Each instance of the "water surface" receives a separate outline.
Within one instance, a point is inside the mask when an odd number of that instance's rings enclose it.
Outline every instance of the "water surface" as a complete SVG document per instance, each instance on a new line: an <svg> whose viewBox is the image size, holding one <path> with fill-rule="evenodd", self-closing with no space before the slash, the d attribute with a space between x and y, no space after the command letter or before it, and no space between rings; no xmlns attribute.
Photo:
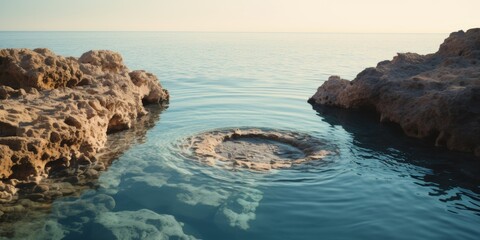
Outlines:
<svg viewBox="0 0 480 240"><path fill-rule="evenodd" d="M144 69L157 75L171 94L170 108L161 114L161 119L147 134L145 142L134 146L118 159L100 178L100 187L85 192L81 198L65 198L55 201L50 215L22 233L37 238L96 239L120 237L135 238L155 238L170 237L210 239L477 239L480 234L480 211L479 166L469 154L453 153L432 147L430 142L405 138L397 128L378 123L378 117L328 108L313 108L305 102L329 76L335 74L352 80L358 72L400 52L434 53L447 34L402 34L218 33L100 32L0 32L0 48L25 48L48 47L58 54L76 56L91 49L110 49L120 52L131 69ZM177 146L184 139L199 132L236 127L253 127L305 132L336 146L339 152L318 163L263 173L217 169L184 158Z"/></svg>

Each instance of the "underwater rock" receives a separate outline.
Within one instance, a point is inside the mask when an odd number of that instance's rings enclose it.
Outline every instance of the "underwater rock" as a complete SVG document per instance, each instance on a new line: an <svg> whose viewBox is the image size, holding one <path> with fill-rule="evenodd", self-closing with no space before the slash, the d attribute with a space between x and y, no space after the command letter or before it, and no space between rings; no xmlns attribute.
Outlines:
<svg viewBox="0 0 480 240"><path fill-rule="evenodd" d="M256 210L259 205L264 195L260 191L253 189L251 189L246 191L239 194L235 194L228 199L228 201L223 204L215 215L215 223L220 226L224 229L228 229L228 225L230 227L246 230L250 228L249 222L256 219Z"/></svg>
<svg viewBox="0 0 480 240"><path fill-rule="evenodd" d="M140 209L142 210L134 211L106 212L101 214L97 217L96 222L102 225L106 229L112 232L116 239L182 239L187 240L192 239L192 240L197 238L185 234L183 230L183 223L177 221L173 216L164 214L158 214L152 211L145 209Z"/></svg>
<svg viewBox="0 0 480 240"><path fill-rule="evenodd" d="M309 103L313 104L333 106L349 109L357 109L374 110L379 113L381 122L393 122L399 124L407 136L419 138L430 138L435 139L435 146L444 146L451 150L471 152L480 157L480 28L451 33L435 54L421 55L414 53L405 53L399 54L390 61L382 61L374 68L368 68L363 71L352 81L342 79L338 76L332 76L318 88L317 92L309 99Z"/></svg>

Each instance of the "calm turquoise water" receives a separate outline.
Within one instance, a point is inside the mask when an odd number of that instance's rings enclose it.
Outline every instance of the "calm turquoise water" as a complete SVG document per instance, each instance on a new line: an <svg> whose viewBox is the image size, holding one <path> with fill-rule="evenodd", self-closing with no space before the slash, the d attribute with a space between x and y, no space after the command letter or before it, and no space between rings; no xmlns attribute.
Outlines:
<svg viewBox="0 0 480 240"><path fill-rule="evenodd" d="M101 176L99 189L87 191L81 198L58 199L42 228L30 230L35 238L97 239L120 238L159 238L240 239L477 239L480 235L480 167L470 156L434 148L429 143L404 137L395 127L379 124L377 117L331 109L313 109L306 101L329 75L336 74L351 80L360 71L385 59L390 59L398 52L430 53L436 50L447 34L367 34L203 33L29 32L0 32L0 48L26 48L47 47L59 54L77 56L91 49L110 49L121 52L130 69L144 69L156 74L171 94L171 103L154 128L148 132L146 142L132 147ZM338 148L339 153L320 163L267 173L233 172L201 165L182 157L177 146L181 140L196 133L226 127L259 127L306 132Z"/></svg>

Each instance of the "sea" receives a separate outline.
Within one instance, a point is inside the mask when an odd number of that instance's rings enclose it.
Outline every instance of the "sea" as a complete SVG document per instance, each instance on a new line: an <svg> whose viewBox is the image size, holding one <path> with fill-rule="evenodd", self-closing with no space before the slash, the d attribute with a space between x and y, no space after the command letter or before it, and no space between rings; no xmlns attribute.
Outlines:
<svg viewBox="0 0 480 240"><path fill-rule="evenodd" d="M398 53L412 52L426 54L435 52L448 34L270 33L162 32L0 32L0 48L48 48L60 55L78 57L89 50L108 49L121 53L125 64L132 70L142 69L155 74L171 96L170 102L141 140L131 144L101 175L94 187L83 191L77 196L64 197L56 199L41 217L8 237L28 239L245 239L438 239L480 239L480 163L471 154L452 152L434 146L431 140L420 140L404 136L398 126L379 123L379 115L324 107L313 107L306 102L329 76L336 75L351 80L361 71L384 60L390 60ZM197 134L214 130L248 128L290 131L310 135L335 148L335 153L318 162L302 164L294 167L261 172L238 169L234 170L202 164L185 156L182 141Z"/></svg>

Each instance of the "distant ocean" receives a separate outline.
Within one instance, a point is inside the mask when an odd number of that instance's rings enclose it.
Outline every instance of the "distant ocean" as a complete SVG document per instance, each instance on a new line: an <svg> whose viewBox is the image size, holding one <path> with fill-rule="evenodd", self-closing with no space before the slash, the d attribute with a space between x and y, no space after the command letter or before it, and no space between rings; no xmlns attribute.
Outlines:
<svg viewBox="0 0 480 240"><path fill-rule="evenodd" d="M375 66L377 62L391 59L398 52L434 53L448 34L334 34L312 33L199 33L153 32L0 32L0 48L48 48L61 55L78 57L90 49L110 49L121 53L127 66L133 69L144 69L157 75L163 86L171 92L170 107L160 115L160 119L147 134L145 142L134 146L122 156L100 177L100 188L87 191L79 198L71 197L56 200L50 213L23 230L22 236L53 236L75 239L129 237L153 236L157 238L174 235L202 239L466 239L477 239L480 234L480 182L477 164L471 162L471 156L435 148L430 143L406 137L395 128L378 123L377 118L340 111L315 111L306 101L331 74L352 80L364 68ZM178 143L189 136L216 128L252 127L306 132L336 147L339 153L318 164L263 173L224 170L202 165L184 158L179 153ZM116 207L106 211L99 198L112 200Z"/></svg>

